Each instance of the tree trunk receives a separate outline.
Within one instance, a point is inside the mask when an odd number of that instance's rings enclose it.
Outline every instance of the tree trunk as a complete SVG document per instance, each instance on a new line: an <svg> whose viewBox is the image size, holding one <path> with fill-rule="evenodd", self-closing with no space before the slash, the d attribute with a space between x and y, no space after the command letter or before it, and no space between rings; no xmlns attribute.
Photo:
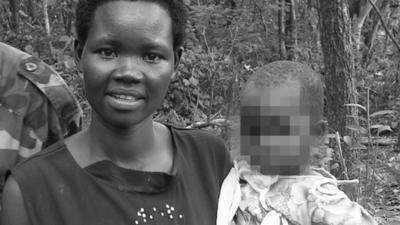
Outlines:
<svg viewBox="0 0 400 225"><path fill-rule="evenodd" d="M32 18L30 19L34 19L36 18L36 14L35 1L31 0L27 0L27 7L28 15Z"/></svg>
<svg viewBox="0 0 400 225"><path fill-rule="evenodd" d="M11 14L11 28L14 32L14 33L18 34L19 32L19 13L18 15L19 7L19 1L17 0L9 0L9 7Z"/></svg>
<svg viewBox="0 0 400 225"><path fill-rule="evenodd" d="M366 47L365 51L363 53L363 59L364 63L368 61L369 60L369 56L374 45L376 34L380 26L380 21L379 17L376 12L370 12L372 13L371 18L373 22L372 29L366 33L364 42ZM391 0L383 0L383 1L380 7L380 11L383 15L387 15L389 8Z"/></svg>
<svg viewBox="0 0 400 225"><path fill-rule="evenodd" d="M54 57L53 53L54 53L52 44L51 39L51 32L49 19L48 12L48 0L43 0L42 4L43 8L43 14L45 26L45 29L48 41L49 48L50 54Z"/></svg>
<svg viewBox="0 0 400 225"><path fill-rule="evenodd" d="M66 10L65 8L62 12L62 16L64 25L65 34L69 36L70 35L72 35L72 21L74 16L72 11L70 9L74 8L73 7L73 4L71 0L67 0L69 1L66 1Z"/></svg>
<svg viewBox="0 0 400 225"><path fill-rule="evenodd" d="M397 87L399 87L400 85L400 57L398 57L397 66L396 83ZM395 151L400 152L400 128L399 126L398 136L397 143L395 147ZM395 89L396 91L395 95L397 98L400 97L400 92L399 88ZM400 53L398 54L399 56L400 54Z"/></svg>
<svg viewBox="0 0 400 225"><path fill-rule="evenodd" d="M43 13L45 26L45 30L48 37L50 36L51 32L50 28L50 24L48 14L48 0L43 0Z"/></svg>
<svg viewBox="0 0 400 225"><path fill-rule="evenodd" d="M356 52L357 53L359 52L361 44L361 33L365 20L369 14L372 8L372 5L367 1L359 1L359 13L354 17L353 18L353 26L354 44ZM377 0L373 0L374 3L378 1Z"/></svg>
<svg viewBox="0 0 400 225"><path fill-rule="evenodd" d="M278 12L278 31L279 47L280 59L283 60L287 59L286 47L285 40L285 11L286 5L285 0L278 0L278 5L279 3L280 8Z"/></svg>
<svg viewBox="0 0 400 225"><path fill-rule="evenodd" d="M325 111L330 127L342 135L346 135L346 117L348 111L345 105L346 103L350 103L350 98L352 87L352 79L354 72L354 58L352 54L350 27L350 20L348 12L348 6L346 0L320 0L319 9L321 40L321 44L325 66L324 73L326 89L325 92L326 104Z"/></svg>
<svg viewBox="0 0 400 225"><path fill-rule="evenodd" d="M287 39L286 43L287 57L288 60L296 61L297 59L297 55L296 51L297 45L297 34L296 13L296 9L295 0L286 0L286 5L288 8L289 14L286 20L286 35Z"/></svg>

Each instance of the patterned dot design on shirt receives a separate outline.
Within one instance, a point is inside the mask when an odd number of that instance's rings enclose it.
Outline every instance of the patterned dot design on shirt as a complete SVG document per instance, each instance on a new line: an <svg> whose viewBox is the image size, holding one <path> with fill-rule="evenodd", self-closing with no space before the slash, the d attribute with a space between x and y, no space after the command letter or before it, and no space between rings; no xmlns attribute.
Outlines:
<svg viewBox="0 0 400 225"><path fill-rule="evenodd" d="M134 213L132 225L146 224L161 225L176 224L183 225L184 223L184 216L175 209L175 207L170 204L166 204L160 207L152 207L148 209L142 208L140 208Z"/></svg>

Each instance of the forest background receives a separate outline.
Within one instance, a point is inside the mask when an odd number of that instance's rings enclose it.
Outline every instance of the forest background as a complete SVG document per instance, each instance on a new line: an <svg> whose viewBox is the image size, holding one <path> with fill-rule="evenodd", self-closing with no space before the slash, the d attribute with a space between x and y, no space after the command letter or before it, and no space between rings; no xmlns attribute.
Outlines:
<svg viewBox="0 0 400 225"><path fill-rule="evenodd" d="M398 141L400 112L400 0L185 0L190 15L187 30L188 36L177 78L172 83L160 110L155 114L155 119L185 127L209 129L222 137L230 149L237 149L237 139L232 131L236 130L240 88L256 68L276 60L286 60L297 61L308 65L323 75L325 83L325 95L326 137L320 147L313 152L313 163L329 170L339 179L358 179L360 183L356 185L351 183L342 187L349 196L361 204L374 215L380 224L400 224L400 145ZM82 77L77 70L73 58L72 44L75 34L73 25L75 0L0 0L0 41L7 43L42 59L58 71L72 89L80 102L85 114L84 127L90 120L90 107L85 99L82 87Z"/></svg>

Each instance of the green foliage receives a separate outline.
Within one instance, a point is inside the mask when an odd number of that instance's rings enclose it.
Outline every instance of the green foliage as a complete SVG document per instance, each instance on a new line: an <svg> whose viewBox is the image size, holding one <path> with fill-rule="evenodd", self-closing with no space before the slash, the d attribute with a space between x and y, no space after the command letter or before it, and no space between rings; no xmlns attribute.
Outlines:
<svg viewBox="0 0 400 225"><path fill-rule="evenodd" d="M240 90L240 84L244 82L251 73L251 67L256 67L267 62L263 40L259 38L260 34L257 26L251 23L248 9L227 9L221 6L209 5L211 6L191 6L190 19L187 29L188 37L176 80L172 82L161 112L170 114L172 110L181 118L178 124L187 125L199 121L204 121L219 117L227 117L237 110ZM172 117L174 122L178 122L176 118Z"/></svg>
<svg viewBox="0 0 400 225"><path fill-rule="evenodd" d="M242 2L239 8L231 8L211 2L207 4L193 4L189 6L189 22L187 26L188 37L185 45L185 49L176 78L171 84L165 100L156 115L156 119L184 126L200 121L207 121L218 118L227 118L237 113L239 101L240 87L256 68L269 62L279 59L278 47L278 40L276 36L276 16L279 9L277 4L259 0L252 2ZM31 8L25 0L18 0L19 11L18 16L19 20L18 31L12 28L11 19L12 13L9 8L8 1L0 1L0 25L3 34L0 40L17 47L44 60L60 72L75 92L87 115L89 115L89 107L84 97L82 89L82 80L75 68L73 57L72 45L74 34L72 25L73 17L73 10L76 0L48 0L48 12L51 30L51 35L47 35L44 28L43 9L41 1L32 1ZM303 7L299 7L302 17L306 22L299 25L299 38L299 46L295 49L299 54L299 60L307 62L315 68L319 68L320 55L319 48L315 43L317 30L315 22L316 14Z"/></svg>

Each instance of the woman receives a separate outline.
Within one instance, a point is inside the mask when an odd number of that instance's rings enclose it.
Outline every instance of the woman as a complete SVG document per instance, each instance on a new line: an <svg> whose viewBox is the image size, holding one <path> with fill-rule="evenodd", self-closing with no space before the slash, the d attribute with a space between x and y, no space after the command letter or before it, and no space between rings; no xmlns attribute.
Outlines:
<svg viewBox="0 0 400 225"><path fill-rule="evenodd" d="M88 129L52 146L14 168L6 184L3 202L4 206L2 218L3 225L18 224L75 224L211 224L215 223L219 189L231 166L230 157L221 140L203 131L180 129L152 121L152 115L164 98L169 82L175 74L181 54L186 18L185 9L182 0L142 0L138 1L80 0L77 6L77 18L76 25L78 36L75 46L76 61L79 68L83 73L87 98L93 109L92 120Z"/></svg>

